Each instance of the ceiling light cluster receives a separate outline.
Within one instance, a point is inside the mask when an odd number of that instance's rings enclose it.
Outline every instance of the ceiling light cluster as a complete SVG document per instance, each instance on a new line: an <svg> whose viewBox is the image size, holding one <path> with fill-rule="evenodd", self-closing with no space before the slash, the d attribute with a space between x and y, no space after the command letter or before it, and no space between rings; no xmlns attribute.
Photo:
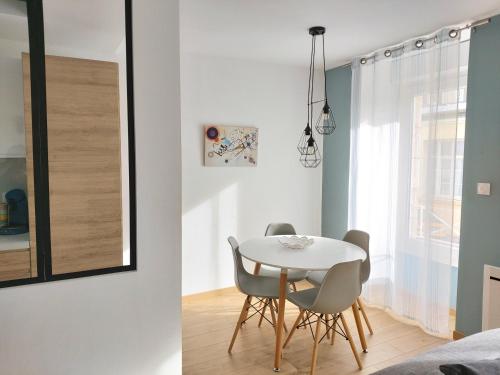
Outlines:
<svg viewBox="0 0 500 375"><path fill-rule="evenodd" d="M328 104L326 82L326 69L324 39L325 28L321 26L317 26L309 28L309 33L312 37L309 73L309 80L307 102L307 124L301 135L297 148L300 154L300 161L305 168L316 168L321 162L321 155L316 141L314 138L314 131L312 127L313 121L314 104L323 102L323 106L317 119L314 127L317 133L321 135L329 135L333 133L336 127L334 117L331 108ZM316 36L321 36L322 43L324 87L324 95L322 100L314 101L315 60L316 48Z"/></svg>

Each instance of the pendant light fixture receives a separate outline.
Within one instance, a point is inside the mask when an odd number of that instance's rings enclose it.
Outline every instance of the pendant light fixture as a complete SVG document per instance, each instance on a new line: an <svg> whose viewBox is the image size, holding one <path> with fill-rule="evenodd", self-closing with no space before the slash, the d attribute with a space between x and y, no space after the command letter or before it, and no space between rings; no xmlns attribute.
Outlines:
<svg viewBox="0 0 500 375"><path fill-rule="evenodd" d="M316 168L321 162L321 155L316 141L314 138L314 132L312 127L314 115L314 104L319 103L324 103L317 120L315 124L315 128L318 134L323 135L328 135L332 134L336 127L332 111L328 103L326 85L326 69L324 40L325 28L321 26L317 26L309 28L309 33L312 38L309 73L307 104L308 111L307 116L307 124L301 135L297 148L300 154L300 161L305 168ZM314 101L315 58L316 48L316 37L319 35L322 39L323 64L324 84L324 97L322 100Z"/></svg>

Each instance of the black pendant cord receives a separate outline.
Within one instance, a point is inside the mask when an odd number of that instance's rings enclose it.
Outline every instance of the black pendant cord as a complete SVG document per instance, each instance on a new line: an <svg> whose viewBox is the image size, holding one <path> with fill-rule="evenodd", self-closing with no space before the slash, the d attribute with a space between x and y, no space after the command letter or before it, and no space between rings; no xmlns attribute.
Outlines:
<svg viewBox="0 0 500 375"><path fill-rule="evenodd" d="M315 47L316 43L315 42L316 37L314 34L312 37L312 56L311 73L312 71L311 78L311 82L310 105L310 115L311 133L311 137L309 138L313 139L312 135L313 135L312 127L313 121L313 109L314 89L314 84L315 72L314 68L315 60Z"/></svg>
<svg viewBox="0 0 500 375"><path fill-rule="evenodd" d="M306 128L302 134L297 147L300 153L300 162L306 168L316 168L321 162L321 154L317 143L314 137L315 135L314 127L318 135L331 134L329 123L331 111L325 111L328 107L326 100L326 68L325 47L324 34L326 29L322 26L315 26L308 29L311 36L311 50L309 72L307 114L308 118ZM325 79L324 86L324 95L322 100L315 100L315 94L314 90L316 74L315 64L316 62L316 40L318 35L322 35L322 45L319 46L323 48L322 54L323 62L323 75ZM318 116L318 121L314 126L314 105L321 102L325 103ZM318 68L319 70L322 62L318 61ZM321 93L316 93L317 97L321 97ZM323 113L328 113L325 119Z"/></svg>
<svg viewBox="0 0 500 375"><path fill-rule="evenodd" d="M314 63L313 51L314 47L314 36L312 39L311 51L310 60L309 79L308 84L307 105L307 111L308 109L307 116L307 125L311 124L313 123L308 121L310 121L310 113L311 99L310 101L311 93L311 83L312 71Z"/></svg>
<svg viewBox="0 0 500 375"><path fill-rule="evenodd" d="M325 105L329 104L328 103L327 98L327 89L326 74L326 70L325 51L325 42L324 33L322 36L323 60L323 64L324 78L324 97Z"/></svg>

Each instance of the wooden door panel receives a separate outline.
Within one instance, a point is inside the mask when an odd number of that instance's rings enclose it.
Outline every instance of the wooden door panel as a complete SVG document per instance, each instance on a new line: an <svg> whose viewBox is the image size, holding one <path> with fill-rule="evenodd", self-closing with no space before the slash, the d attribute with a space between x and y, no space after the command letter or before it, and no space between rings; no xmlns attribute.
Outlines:
<svg viewBox="0 0 500 375"><path fill-rule="evenodd" d="M48 144L52 254L52 274L56 274L121 266L123 262L122 232L121 191L120 131L118 67L117 63L50 56L46 56Z"/></svg>
<svg viewBox="0 0 500 375"><path fill-rule="evenodd" d="M117 63L53 56L46 56L47 124L50 199L52 274L59 274L121 266L123 262L122 229L122 207L119 99L118 67Z"/></svg>

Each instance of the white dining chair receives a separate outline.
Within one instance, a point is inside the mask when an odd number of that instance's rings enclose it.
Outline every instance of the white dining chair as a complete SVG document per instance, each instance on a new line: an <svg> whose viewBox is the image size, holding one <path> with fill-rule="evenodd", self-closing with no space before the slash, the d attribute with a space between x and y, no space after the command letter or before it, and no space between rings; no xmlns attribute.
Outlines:
<svg viewBox="0 0 500 375"><path fill-rule="evenodd" d="M362 369L362 365L347 324L342 312L349 308L356 300L359 296L361 292L361 284L360 280L361 266L361 260L336 264L328 271L327 271L319 287L289 293L287 299L299 308L299 314L284 344L284 348L288 345L296 330L301 327L315 325L313 336L314 341L310 374L314 374L315 372L318 354L318 345L327 334L330 331L333 338L336 333L348 340L352 351L359 368ZM321 327L322 323L327 324L327 333L320 337ZM331 315L333 318L331 322L324 318Z"/></svg>
<svg viewBox="0 0 500 375"><path fill-rule="evenodd" d="M265 236L290 235L296 235L296 231L292 224L288 223L270 223L267 227L265 232ZM288 271L287 280L291 285L293 290L296 291L297 289L295 283L304 280L307 276L307 271L290 269ZM279 279L281 270L277 268L265 265L261 265L258 270L258 274L264 276L273 277Z"/></svg>
<svg viewBox="0 0 500 375"><path fill-rule="evenodd" d="M233 237L229 237L228 241L231 246L234 264L234 274L235 284L239 291L247 296L246 297L228 349L228 353L231 353L232 348L237 337L239 331L244 323L249 319L256 315L261 315L259 326L263 318L271 324L276 332L276 315L278 312L278 305L276 301L279 297L279 282L276 278L251 274L244 268L237 240ZM271 321L265 316L266 308L270 309ZM251 303L254 296L258 302ZM253 314L247 316L252 308Z"/></svg>
<svg viewBox="0 0 500 375"><path fill-rule="evenodd" d="M351 243L358 246L364 250L367 255L366 259L362 262L361 269L361 283L365 284L368 280L370 276L371 268L369 245L369 234L363 231L357 230L350 230L344 235L343 241ZM327 271L310 271L307 276L308 281L315 286L319 286L323 280L323 279ZM371 335L373 335L373 330L367 315L362 299L358 297L356 301L358 307L361 312L367 327Z"/></svg>

